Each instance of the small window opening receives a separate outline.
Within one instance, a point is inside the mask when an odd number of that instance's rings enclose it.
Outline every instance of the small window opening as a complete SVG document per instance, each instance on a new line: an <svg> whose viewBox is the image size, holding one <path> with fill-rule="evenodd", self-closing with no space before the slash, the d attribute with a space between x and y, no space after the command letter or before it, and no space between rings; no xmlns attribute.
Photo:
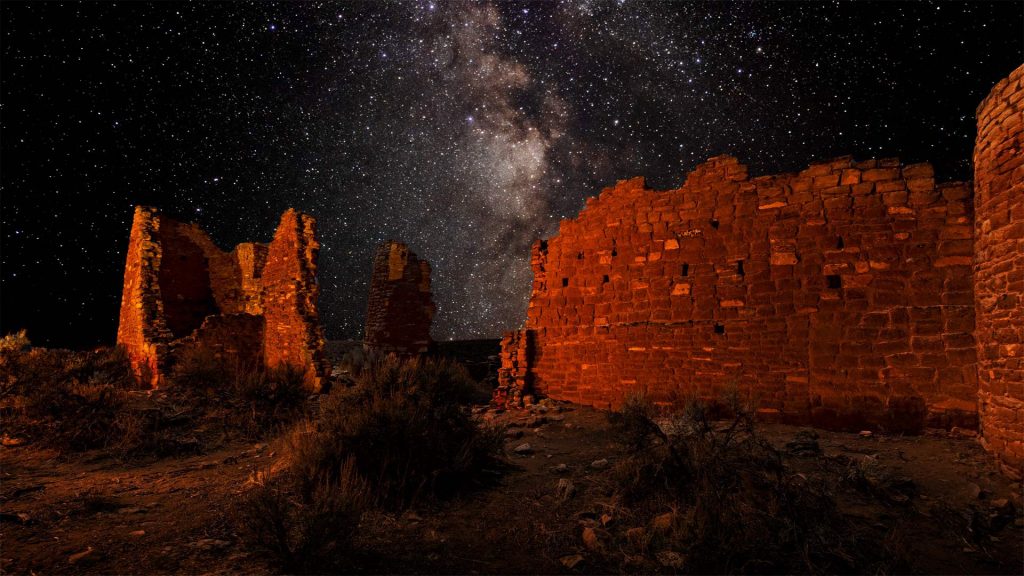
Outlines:
<svg viewBox="0 0 1024 576"><path fill-rule="evenodd" d="M688 276L689 268L689 264L687 263L683 263L681 267L681 275L684 277Z"/></svg>
<svg viewBox="0 0 1024 576"><path fill-rule="evenodd" d="M737 273L740 277L745 276L744 266L744 262L743 260L739 260L738 262L737 260Z"/></svg>
<svg viewBox="0 0 1024 576"><path fill-rule="evenodd" d="M563 278L562 279L562 285L563 287L567 287L569 284L569 278L565 277Z"/></svg>
<svg viewBox="0 0 1024 576"><path fill-rule="evenodd" d="M723 334L725 333L725 329L724 325L720 323L716 323L714 326L714 333L717 334Z"/></svg>
<svg viewBox="0 0 1024 576"><path fill-rule="evenodd" d="M843 237L839 236L837 240L836 247L838 249L844 249L845 247L845 243Z"/></svg>
<svg viewBox="0 0 1024 576"><path fill-rule="evenodd" d="M609 281L609 276L607 275L603 275L602 283L608 283Z"/></svg>
<svg viewBox="0 0 1024 576"><path fill-rule="evenodd" d="M710 224L713 229L718 229L719 227L719 220L717 219L711 219Z"/></svg>
<svg viewBox="0 0 1024 576"><path fill-rule="evenodd" d="M584 251L583 253L582 251L577 254L577 259L579 260L583 260L584 258Z"/></svg>
<svg viewBox="0 0 1024 576"><path fill-rule="evenodd" d="M611 256L613 257L617 256L617 250L613 249L611 252Z"/></svg>
<svg viewBox="0 0 1024 576"><path fill-rule="evenodd" d="M840 275L827 275L826 277L827 287L830 289L842 289L842 279Z"/></svg>

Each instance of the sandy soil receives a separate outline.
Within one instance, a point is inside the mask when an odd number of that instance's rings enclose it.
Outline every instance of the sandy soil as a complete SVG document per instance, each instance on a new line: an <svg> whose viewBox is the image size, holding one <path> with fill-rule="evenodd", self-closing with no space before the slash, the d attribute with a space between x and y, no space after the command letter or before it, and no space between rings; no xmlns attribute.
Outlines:
<svg viewBox="0 0 1024 576"><path fill-rule="evenodd" d="M30 445L0 448L0 567L5 574L42 573L273 573L265 559L242 547L235 533L231 510L253 471L265 469L280 458L276 445L234 443L200 456L125 464L96 453L65 459ZM581 525L607 514L608 523L625 529L635 519L617 508L610 496L610 468L592 464L605 459L612 465L625 456L602 411L560 404L546 412L482 413L481 417L507 424L512 435L507 444L511 466L492 486L451 501L425 504L401 515L375 513L364 518L350 567L356 573L586 573L619 571L622 556L615 551L593 552L581 540ZM1003 479L973 438L942 433L907 438L817 431L823 455L786 457L796 472L821 473L839 457L872 460L893 475L909 477L915 488L913 497L889 501L844 493L838 500L842 513L885 531L899 524L914 560L915 573L1021 573L1024 568L1024 524L1021 519L1021 486ZM764 425L761 432L781 449L802 429L790 426ZM555 496L560 478L571 480L576 495L564 501ZM564 565L575 555L580 556L572 570ZM525 443L531 448L521 455L514 450Z"/></svg>

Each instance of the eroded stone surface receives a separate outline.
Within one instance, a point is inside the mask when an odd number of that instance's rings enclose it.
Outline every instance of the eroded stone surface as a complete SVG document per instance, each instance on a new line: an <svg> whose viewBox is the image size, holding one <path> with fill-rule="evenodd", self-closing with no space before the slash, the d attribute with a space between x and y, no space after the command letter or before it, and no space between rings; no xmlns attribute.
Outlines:
<svg viewBox="0 0 1024 576"><path fill-rule="evenodd" d="M984 445L997 455L1008 476L1021 478L1024 459L1024 283L1024 65L998 84L979 107L974 184L936 184L930 164L901 165L896 158L855 163L850 157L811 166L800 173L748 178L745 166L723 155L698 166L679 190L647 190L642 178L622 182L591 199L576 220L564 220L556 237L535 244L531 261L535 276L527 323L503 339L496 404L515 406L533 390L559 399L615 408L631 392L641 392L662 403L694 398L715 399L731 389L757 404L761 415L831 427L877 426L910 432L925 426L975 426L979 417Z"/></svg>
<svg viewBox="0 0 1024 576"><path fill-rule="evenodd" d="M996 85L977 110L978 134L974 152L976 217L975 224L976 246L975 288L978 344L979 406L984 445L997 455L1008 475L1020 478L1024 473L1024 333L1024 104L1024 65Z"/></svg>
<svg viewBox="0 0 1024 576"><path fill-rule="evenodd" d="M304 371L309 387L319 390L325 370L322 354L323 340L317 317L318 288L315 280L318 245L313 218L290 210L284 214L274 240L269 244L243 243L230 252L221 251L197 225L177 222L148 207L136 207L127 255L117 343L126 349L137 376L155 386L160 384L178 355L189 347L199 346L212 350L226 362L244 369L288 365Z"/></svg>
<svg viewBox="0 0 1024 576"><path fill-rule="evenodd" d="M531 345L523 349L524 336L506 336L500 385L513 389L528 381L543 395L614 409L630 392L642 392L657 402L677 402L690 397L718 399L735 387L742 397L755 401L763 414L830 427L878 426L893 430L914 430L927 425L975 425L976 393L973 290L971 282L973 212L968 184L935 184L930 164L902 165L895 159L856 162L849 157L811 166L800 173L748 178L746 166L725 155L698 166L679 190L653 191L640 178L620 182L589 201L576 220L563 220L557 237L535 244L532 262L535 278L525 330Z"/></svg>
<svg viewBox="0 0 1024 576"><path fill-rule="evenodd" d="M427 351L431 343L430 328L435 309L431 294L429 262L419 259L404 243L389 241L379 246L374 257L367 313L364 344L369 348L378 351L403 355L420 354Z"/></svg>

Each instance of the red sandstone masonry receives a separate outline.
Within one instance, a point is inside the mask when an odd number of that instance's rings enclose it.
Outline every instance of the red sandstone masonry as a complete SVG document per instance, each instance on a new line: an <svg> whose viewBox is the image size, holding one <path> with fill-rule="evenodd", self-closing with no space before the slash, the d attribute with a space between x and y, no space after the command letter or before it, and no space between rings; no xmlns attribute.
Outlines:
<svg viewBox="0 0 1024 576"><path fill-rule="evenodd" d="M894 159L855 162L848 157L812 166L800 173L748 178L746 166L724 155L697 167L679 190L649 191L640 178L618 183L590 200L577 219L562 221L558 236L534 246L535 280L525 330L532 334L532 356L503 365L505 387L528 372L538 393L586 404L615 408L632 391L643 392L659 403L695 396L714 400L731 387L758 403L762 414L829 427L873 426L903 430L932 426L975 425L976 383L973 286L973 213L968 184L935 185L931 165L901 165Z"/></svg>
<svg viewBox="0 0 1024 576"><path fill-rule="evenodd" d="M979 408L984 446L997 455L1006 473L1015 479L1024 476L1024 103L1024 65L996 85L977 110L978 134L974 153L976 222L975 287L979 360Z"/></svg>
<svg viewBox="0 0 1024 576"><path fill-rule="evenodd" d="M326 368L322 358L323 340L317 320L316 252L315 225L311 217L286 211L271 247L254 243L240 244L231 252L222 252L197 225L180 223L158 214L154 208L138 207L135 212L126 264L117 343L125 347L137 375L156 387L174 363L174 358L188 347L202 346L243 367L289 365L305 371L308 385L318 390Z"/></svg>
<svg viewBox="0 0 1024 576"><path fill-rule="evenodd" d="M311 388L318 391L322 387L328 366L323 352L324 339L318 319L318 304L319 288L316 277L320 244L316 238L316 224L313 218L290 209L282 216L280 224L267 251L266 263L262 271L262 289L263 315L266 322L263 351L266 367L290 366L304 370L306 381Z"/></svg>
<svg viewBox="0 0 1024 576"><path fill-rule="evenodd" d="M431 343L430 328L435 309L431 293L429 263L420 259L403 243L391 241L378 246L374 259L367 313L364 342L367 347L376 350L401 354L421 354L427 351Z"/></svg>

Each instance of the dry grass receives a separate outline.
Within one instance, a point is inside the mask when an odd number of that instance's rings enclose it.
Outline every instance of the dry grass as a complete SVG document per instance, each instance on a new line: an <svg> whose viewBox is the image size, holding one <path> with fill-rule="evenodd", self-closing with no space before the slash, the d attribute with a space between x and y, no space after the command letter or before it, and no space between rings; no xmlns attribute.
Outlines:
<svg viewBox="0 0 1024 576"><path fill-rule="evenodd" d="M344 560L349 552L361 518L369 503L370 486L358 474L352 461L348 460L336 471L313 478L301 476L301 472L294 471L273 479L266 473L255 479L256 486L247 493L236 511L236 522L241 538L249 546L270 556L284 573L319 573L344 571Z"/></svg>
<svg viewBox="0 0 1024 576"><path fill-rule="evenodd" d="M36 349L4 346L0 354L0 410L4 417L4 433L38 442L64 452L72 452L96 448L123 447L130 435L130 429L137 425L124 416L128 403L127 391L135 386L125 355L120 349L105 349L89 352Z"/></svg>
<svg viewBox="0 0 1024 576"><path fill-rule="evenodd" d="M100 448L116 458L159 457L200 451L211 448L192 432L199 427L209 431L207 443L239 436L251 439L270 436L304 416L306 409L302 375L288 369L265 371L243 370L224 364L209 351L199 350L184 354L176 365L169 385L153 396L139 389L124 351L119 348L78 351L32 348L22 333L0 338L0 415L4 420L4 434L71 454Z"/></svg>
<svg viewBox="0 0 1024 576"><path fill-rule="evenodd" d="M353 388L336 390L321 403L321 414L314 433L293 435L294 466L302 471L301 476L312 479L339 469L343 462L352 457L360 474L373 483L375 503L392 508L406 507L422 497L444 497L483 483L483 470L496 469L503 444L503 431L482 426L472 419L467 405L478 393L477 385L460 365L444 360L400 360L392 356L375 361L362 370Z"/></svg>
<svg viewBox="0 0 1024 576"><path fill-rule="evenodd" d="M256 547L268 553L280 568L289 572L336 572L363 513L370 506L390 510L401 509L425 498L443 498L482 484L489 470L498 468L504 430L484 428L471 418L468 405L478 388L462 366L445 360L401 360L392 356L377 359L363 366L352 388L335 390L322 402L319 419L299 423L282 439L290 466L273 480L261 477L237 515L240 532Z"/></svg>
<svg viewBox="0 0 1024 576"><path fill-rule="evenodd" d="M864 542L863 535L838 512L834 496L837 487L828 480L792 472L785 464L781 453L757 434L751 412L734 400L724 403L733 417L725 422L713 420L705 405L691 401L681 413L660 414L642 398L632 398L615 419L632 455L616 467L617 496L623 503L650 517L651 528L641 537L623 538L625 548L639 554L675 554L684 559L687 573L806 573L885 572L902 567L898 534L881 535L874 541ZM655 423L659 415L668 420L663 429Z"/></svg>

